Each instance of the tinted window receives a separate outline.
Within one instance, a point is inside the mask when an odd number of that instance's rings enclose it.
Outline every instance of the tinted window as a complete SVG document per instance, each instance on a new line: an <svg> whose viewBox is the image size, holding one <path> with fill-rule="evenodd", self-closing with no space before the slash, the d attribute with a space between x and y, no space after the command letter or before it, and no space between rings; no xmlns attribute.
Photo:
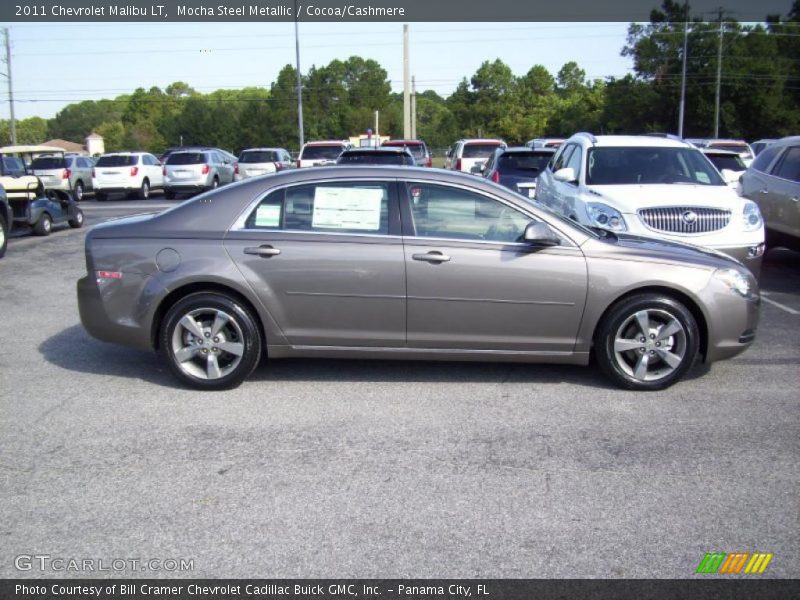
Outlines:
<svg viewBox="0 0 800 600"><path fill-rule="evenodd" d="M36 170L41 169L60 169L66 167L66 161L63 157L47 156L35 157L31 164L31 168Z"/></svg>
<svg viewBox="0 0 800 600"><path fill-rule="evenodd" d="M755 159L751 165L753 169L763 172L765 172L776 156L783 150L783 146L769 146L762 151Z"/></svg>
<svg viewBox="0 0 800 600"><path fill-rule="evenodd" d="M555 172L565 167L568 160L573 152L577 146L573 144L569 144L562 149L557 155L554 163L552 168L553 172Z"/></svg>
<svg viewBox="0 0 800 600"><path fill-rule="evenodd" d="M280 160L277 153L273 151L246 151L241 153L238 160L241 163L257 163L276 162Z"/></svg>
<svg viewBox="0 0 800 600"><path fill-rule="evenodd" d="M574 171L576 180L579 179L581 172L581 166L583 153L581 147L575 145L575 149L566 161L565 166L566 168L570 168Z"/></svg>
<svg viewBox="0 0 800 600"><path fill-rule="evenodd" d="M137 157L129 155L111 155L107 156L101 156L98 160L96 164L97 167L119 167L132 166L137 164Z"/></svg>
<svg viewBox="0 0 800 600"><path fill-rule="evenodd" d="M742 171L747 169L739 155L711 155L707 156L718 170L727 169L734 171Z"/></svg>
<svg viewBox="0 0 800 600"><path fill-rule="evenodd" d="M411 143L393 142L390 141L383 144L383 146L392 147L403 147L407 148L412 155L416 158L422 158L426 156L425 147L419 143L415 144Z"/></svg>
<svg viewBox="0 0 800 600"><path fill-rule="evenodd" d="M531 219L518 211L498 201L480 194L450 187L418 183L408 183L407 186L416 235L420 237L431 237L504 242L519 241Z"/></svg>
<svg viewBox="0 0 800 600"><path fill-rule="evenodd" d="M699 150L687 147L593 147L588 152L586 181L587 185L658 184L688 183L703 185L725 185L718 172L712 167Z"/></svg>
<svg viewBox="0 0 800 600"><path fill-rule="evenodd" d="M342 153L343 147L339 145L320 146L316 145L314 146L307 146L303 149L301 159L306 160L316 160L323 159L334 160Z"/></svg>
<svg viewBox="0 0 800 600"><path fill-rule="evenodd" d="M464 145L462 153L462 158L485 158L491 155L501 144L493 143L469 143Z"/></svg>
<svg viewBox="0 0 800 600"><path fill-rule="evenodd" d="M413 164L413 158L405 154L392 152L383 153L374 151L364 151L362 152L344 152L337 160L337 164L365 164L388 165L406 165Z"/></svg>
<svg viewBox="0 0 800 600"><path fill-rule="evenodd" d="M534 174L545 169L548 162L552 156L551 154L515 153L503 153L500 157L497 170L502 173L508 173L516 171L522 171L530 174Z"/></svg>
<svg viewBox="0 0 800 600"><path fill-rule="evenodd" d="M201 152L183 152L179 153L174 153L169 156L166 162L169 165L182 165L201 164L206 162L206 155Z"/></svg>
<svg viewBox="0 0 800 600"><path fill-rule="evenodd" d="M774 171L773 174L779 177L800 183L800 147L791 147L784 155Z"/></svg>

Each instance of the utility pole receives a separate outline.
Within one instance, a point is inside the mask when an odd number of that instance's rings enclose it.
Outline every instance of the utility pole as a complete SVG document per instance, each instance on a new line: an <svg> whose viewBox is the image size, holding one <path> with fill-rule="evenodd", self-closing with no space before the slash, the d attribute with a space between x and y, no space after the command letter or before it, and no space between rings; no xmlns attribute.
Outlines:
<svg viewBox="0 0 800 600"><path fill-rule="evenodd" d="M411 109L411 139L417 139L417 130L416 126L417 120L416 89L415 82L415 78L416 77L412 76Z"/></svg>
<svg viewBox="0 0 800 600"><path fill-rule="evenodd" d="M304 143L304 129L303 118L302 95L302 85L300 65L299 32L299 28L298 24L299 20L297 1L295 0L294 6L295 20L296 61L297 81L298 113L299 145L299 149L302 150Z"/></svg>
<svg viewBox="0 0 800 600"><path fill-rule="evenodd" d="M403 73L404 87L403 98L404 126L403 133L404 139L411 139L411 121L410 98L410 82L409 78L410 74L409 55L409 37L408 24L403 24Z"/></svg>
<svg viewBox="0 0 800 600"><path fill-rule="evenodd" d="M717 75L716 80L715 103L714 132L714 138L719 138L720 100L721 83L722 61L722 47L724 26L723 19L723 10L720 6L718 10L719 30L719 36L717 62Z"/></svg>
<svg viewBox="0 0 800 600"><path fill-rule="evenodd" d="M375 121L374 126L375 136L377 139L379 143L380 141L379 124L379 112L377 109L374 113L374 117Z"/></svg>
<svg viewBox="0 0 800 600"><path fill-rule="evenodd" d="M687 66L688 46L689 7L689 6L688 7L688 0L684 3L685 22L684 20L684 35L682 61L681 98L680 96L679 114L678 136L683 138L684 132L685 103L686 87Z"/></svg>
<svg viewBox="0 0 800 600"><path fill-rule="evenodd" d="M5 75L8 81L8 87L10 114L10 123L11 141L12 145L16 145L17 142L13 92L12 65L9 28L4 28L5 47L6 55L5 60L7 67L7 72Z"/></svg>

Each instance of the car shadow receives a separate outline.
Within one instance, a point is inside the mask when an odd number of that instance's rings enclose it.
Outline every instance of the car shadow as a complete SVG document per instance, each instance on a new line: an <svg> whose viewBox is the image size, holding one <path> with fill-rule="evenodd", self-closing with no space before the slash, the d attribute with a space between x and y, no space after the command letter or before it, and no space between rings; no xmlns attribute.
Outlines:
<svg viewBox="0 0 800 600"><path fill-rule="evenodd" d="M761 289L768 292L791 294L800 296L800 253L786 248L778 247L766 252L763 261L759 283Z"/></svg>
<svg viewBox="0 0 800 600"><path fill-rule="evenodd" d="M274 383L304 381L308 382L445 383L494 383L567 384L596 389L617 390L595 366L515 363L421 361L295 358L263 362L247 380ZM161 386L186 390L172 375L155 353L128 348L95 340L79 325L74 325L45 340L38 348L45 360L61 368L75 372L135 379ZM683 380L692 380L703 376L710 370L708 365L696 365Z"/></svg>

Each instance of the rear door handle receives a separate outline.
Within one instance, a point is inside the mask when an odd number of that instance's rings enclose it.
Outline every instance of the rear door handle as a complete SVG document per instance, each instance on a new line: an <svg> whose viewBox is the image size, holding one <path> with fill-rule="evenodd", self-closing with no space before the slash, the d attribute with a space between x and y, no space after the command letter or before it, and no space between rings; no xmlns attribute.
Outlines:
<svg viewBox="0 0 800 600"><path fill-rule="evenodd" d="M269 245L263 245L258 247L248 247L244 248L244 253L246 254L259 256L264 257L269 257L279 255L282 251Z"/></svg>
<svg viewBox="0 0 800 600"><path fill-rule="evenodd" d="M764 188L760 190L761 195L762 194L768 194L769 192L767 188Z"/></svg>
<svg viewBox="0 0 800 600"><path fill-rule="evenodd" d="M792 197L791 196L791 200L796 203L799 202L800 202L800 197L796 196Z"/></svg>
<svg viewBox="0 0 800 600"><path fill-rule="evenodd" d="M447 262L451 260L450 256L444 254L438 251L434 251L426 253L418 253L412 255L412 259L419 261L432 262L434 263Z"/></svg>

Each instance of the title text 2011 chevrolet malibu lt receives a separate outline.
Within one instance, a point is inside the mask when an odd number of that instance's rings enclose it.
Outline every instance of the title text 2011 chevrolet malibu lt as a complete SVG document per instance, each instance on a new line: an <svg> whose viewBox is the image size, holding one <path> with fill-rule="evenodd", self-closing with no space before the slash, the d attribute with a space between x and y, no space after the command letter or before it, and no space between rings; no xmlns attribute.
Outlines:
<svg viewBox="0 0 800 600"><path fill-rule="evenodd" d="M593 354L601 369L621 387L644 390L663 389L680 379L699 356L709 362L738 355L754 340L760 296L753 275L739 263L719 253L687 245L588 229L533 205L504 187L467 175L427 169L386 167L331 167L287 172L249 180L202 195L160 214L134 216L96 226L86 237L87 276L78 281L79 314L86 329L98 339L159 351L173 373L185 384L200 389L222 389L241 384L265 354L271 359L297 356L539 362L587 364Z"/></svg>

